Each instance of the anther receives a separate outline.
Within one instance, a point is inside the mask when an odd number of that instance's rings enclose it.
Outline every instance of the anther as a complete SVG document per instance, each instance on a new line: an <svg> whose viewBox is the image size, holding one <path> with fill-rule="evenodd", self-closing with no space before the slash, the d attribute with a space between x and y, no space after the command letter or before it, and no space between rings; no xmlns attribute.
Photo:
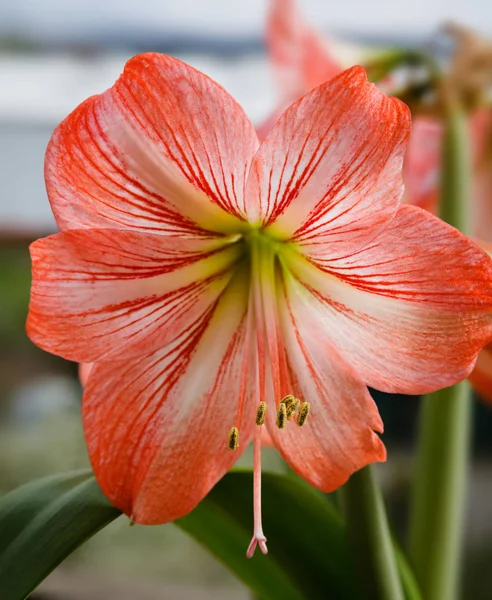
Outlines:
<svg viewBox="0 0 492 600"><path fill-rule="evenodd" d="M281 404L285 404L286 408L289 408L290 405L295 402L296 398L292 395L287 395L281 400Z"/></svg>
<svg viewBox="0 0 492 600"><path fill-rule="evenodd" d="M298 426L302 426L305 424L310 411L310 403L308 402L304 402L301 406L297 417L297 421L296 421Z"/></svg>
<svg viewBox="0 0 492 600"><path fill-rule="evenodd" d="M267 406L266 402L262 401L263 402L260 402L257 409L256 418L256 425L259 426L263 425L265 421Z"/></svg>
<svg viewBox="0 0 492 600"><path fill-rule="evenodd" d="M228 446L229 450L233 450L232 451L237 449L239 445L239 432L237 428L236 427L232 427L229 433L228 440Z"/></svg>
<svg viewBox="0 0 492 600"><path fill-rule="evenodd" d="M287 411L286 404L281 402L278 407L276 424L279 429L281 429L285 428L287 420Z"/></svg>
<svg viewBox="0 0 492 600"><path fill-rule="evenodd" d="M301 404L300 400L296 399L294 399L294 400L287 408L287 419L291 419L299 408Z"/></svg>

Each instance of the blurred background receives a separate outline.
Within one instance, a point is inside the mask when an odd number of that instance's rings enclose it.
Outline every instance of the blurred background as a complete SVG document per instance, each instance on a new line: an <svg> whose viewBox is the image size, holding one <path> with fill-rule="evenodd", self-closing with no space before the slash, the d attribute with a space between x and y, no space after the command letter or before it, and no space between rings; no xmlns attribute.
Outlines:
<svg viewBox="0 0 492 600"><path fill-rule="evenodd" d="M36 477L88 465L79 416L81 393L76 366L37 349L23 332L29 298L30 270L28 243L56 231L44 188L43 165L45 148L55 126L82 100L111 86L130 56L149 49L177 56L213 77L238 99L254 123L261 123L275 107L277 98L263 41L268 0L231 1L219 0L77 0L1 0L0 11L0 493ZM94 600L108 597L149 599L196 600L221 599L241 600L249 595L219 564L173 526L128 528L128 521L122 517L80 549L44 583L34 597L39 599ZM302 13L321 30L344 40L369 45L418 47L429 44L441 24L448 19L470 26L492 37L492 4L477 0L415 0L403 7L390 0L327 2L323 0L299 0ZM477 399L467 535L467 561L465 567L465 599L478 600L492 598L492 409ZM386 427L385 439L391 460L380 472L389 498L389 509L397 524L405 521L418 403L417 399L376 396ZM281 461L273 451L266 456L269 468L282 469Z"/></svg>

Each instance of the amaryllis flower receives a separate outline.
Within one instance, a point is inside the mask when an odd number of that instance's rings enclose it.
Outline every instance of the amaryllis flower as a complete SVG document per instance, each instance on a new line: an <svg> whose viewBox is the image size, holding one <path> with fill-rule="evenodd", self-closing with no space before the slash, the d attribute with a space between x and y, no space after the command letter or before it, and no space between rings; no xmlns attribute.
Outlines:
<svg viewBox="0 0 492 600"><path fill-rule="evenodd" d="M260 147L254 128L241 108L219 85L179 60L156 54L145 54L131 59L113 88L82 103L54 132L46 154L46 188L61 232L32 244L33 284L27 329L32 341L49 351L76 362L94 362L83 396L83 422L90 459L98 481L108 498L137 523L163 523L185 515L203 498L254 438L254 535L247 555L251 556L257 544L266 553L260 506L261 433L264 426L287 463L311 484L325 491L334 490L365 464L385 460L381 419L365 385L391 392L421 393L452 384L469 374L479 349L491 339L488 312L492 303L491 263L486 254L455 230L420 208L399 205L402 193L401 166L410 129L408 109L367 82L363 68L352 68L314 90L289 107Z"/></svg>

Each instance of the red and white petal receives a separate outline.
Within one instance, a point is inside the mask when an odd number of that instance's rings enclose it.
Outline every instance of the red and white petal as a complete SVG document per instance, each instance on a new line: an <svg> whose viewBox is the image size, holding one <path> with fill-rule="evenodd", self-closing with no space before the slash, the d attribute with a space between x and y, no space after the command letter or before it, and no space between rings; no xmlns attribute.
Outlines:
<svg viewBox="0 0 492 600"><path fill-rule="evenodd" d="M318 331L330 337L343 359L349 362L366 384L386 392L421 394L449 386L466 377L472 369L479 350L492 339L492 263L485 253L459 232L418 207L402 206L391 224L377 240L353 255L337 260L326 259L318 268L304 260L292 257L289 261L291 270L304 287L303 299L306 309L317 315Z"/></svg>
<svg viewBox="0 0 492 600"><path fill-rule="evenodd" d="M385 95L368 82L364 70L355 66L317 88L289 107L263 143L254 160L248 181L247 196L249 214L256 213L271 235L284 240L292 238L313 254L320 249L336 257L357 249L370 242L390 221L397 209L403 192L401 173L403 159L410 130L410 115L407 107L398 100Z"/></svg>
<svg viewBox="0 0 492 600"><path fill-rule="evenodd" d="M412 131L403 167L403 178L405 186L404 202L437 213L438 204L440 160L442 136L442 127L437 121L426 118L414 118L412 125Z"/></svg>
<svg viewBox="0 0 492 600"><path fill-rule="evenodd" d="M271 0L267 26L267 43L270 57L284 104L287 105L315 87L337 75L343 69L330 48L329 41L325 39L303 19L296 7L294 0Z"/></svg>
<svg viewBox="0 0 492 600"><path fill-rule="evenodd" d="M149 524L165 523L181 517L190 511L231 467L252 438L257 401L255 382L256 368L246 314L247 281L235 279L212 315L201 319L171 347L131 361L96 363L90 376L83 399L83 423L90 458L98 482L109 500L138 523ZM232 452L227 448L228 432L233 425L239 428L239 451ZM241 421L237 421L238 404L244 393L246 402Z"/></svg>
<svg viewBox="0 0 492 600"><path fill-rule="evenodd" d="M164 55L149 53L133 57L126 65L123 73L113 87L102 94L88 99L64 120L54 132L46 154L45 175L48 193L57 222L62 230L84 228L129 228L146 231L199 231L201 226L220 232L235 219L230 215L242 215L244 211L244 185L251 161L258 146L258 140L253 127L240 107L224 89L206 76L178 60ZM202 223L196 223L197 205L205 216Z"/></svg>
<svg viewBox="0 0 492 600"><path fill-rule="evenodd" d="M286 282L286 298L281 298L279 307L282 339L284 344L292 393L301 400L310 403L311 410L305 426L298 427L294 421L289 421L285 429L280 430L275 425L275 403L271 402L267 417L267 426L274 444L291 467L309 483L326 492L333 491L347 481L351 474L368 464L386 459L386 453L383 443L374 431L382 432L383 426L377 408L359 374L345 362L330 341L329 337L321 334L315 314L306 308L293 286Z"/></svg>
<svg viewBox="0 0 492 600"><path fill-rule="evenodd" d="M27 331L31 339L45 350L78 362L91 362L146 354L171 342L197 319L212 308L232 276L233 266L241 254L241 248L236 245L229 247L225 238L195 239L118 230L71 230L39 240L31 245L33 276Z"/></svg>

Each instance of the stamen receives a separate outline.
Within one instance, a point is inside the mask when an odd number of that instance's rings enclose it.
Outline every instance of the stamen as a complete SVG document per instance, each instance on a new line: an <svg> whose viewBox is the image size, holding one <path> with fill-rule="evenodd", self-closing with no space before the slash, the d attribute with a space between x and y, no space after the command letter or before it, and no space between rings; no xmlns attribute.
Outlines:
<svg viewBox="0 0 492 600"><path fill-rule="evenodd" d="M293 400L295 401L291 403L287 408L287 419L292 419L295 413L299 408L301 404L300 400L296 399Z"/></svg>
<svg viewBox="0 0 492 600"><path fill-rule="evenodd" d="M302 426L305 424L310 411L310 403L308 402L304 402L301 406L297 417L297 421L296 421L298 426Z"/></svg>
<svg viewBox="0 0 492 600"><path fill-rule="evenodd" d="M281 400L281 404L285 404L287 409L288 409L290 405L296 401L296 398L292 395L287 395Z"/></svg>
<svg viewBox="0 0 492 600"><path fill-rule="evenodd" d="M233 451L237 449L239 445L239 432L237 428L236 427L232 427L229 433L228 438L228 446L229 450Z"/></svg>
<svg viewBox="0 0 492 600"><path fill-rule="evenodd" d="M278 407L276 424L279 429L281 429L285 428L287 421L287 411L286 404L281 402Z"/></svg>
<svg viewBox="0 0 492 600"><path fill-rule="evenodd" d="M257 409L256 418L256 425L259 426L263 425L265 421L267 406L266 402L262 401L259 405Z"/></svg>

